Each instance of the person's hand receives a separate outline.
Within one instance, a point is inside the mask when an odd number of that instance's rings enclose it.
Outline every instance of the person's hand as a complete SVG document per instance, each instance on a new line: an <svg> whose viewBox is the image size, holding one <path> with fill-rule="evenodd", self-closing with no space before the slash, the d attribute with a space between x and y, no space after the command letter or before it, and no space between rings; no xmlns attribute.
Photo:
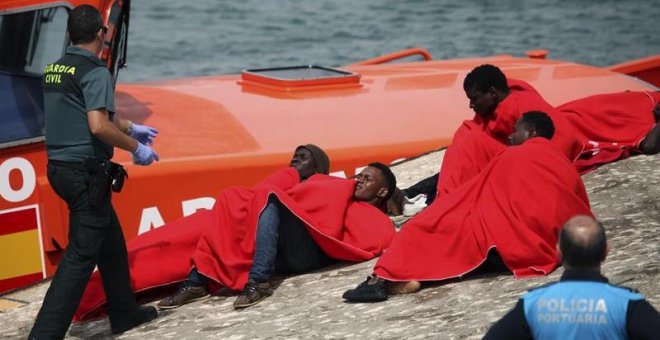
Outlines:
<svg viewBox="0 0 660 340"><path fill-rule="evenodd" d="M152 148L141 143L138 143L137 149L132 153L132 156L134 164L146 166L151 164L154 160L159 162L159 156Z"/></svg>
<svg viewBox="0 0 660 340"><path fill-rule="evenodd" d="M391 197L388 199L387 204L389 213L396 216L402 215L403 211L403 207L405 196L403 192L397 187Z"/></svg>
<svg viewBox="0 0 660 340"><path fill-rule="evenodd" d="M148 146L153 145L153 138L158 135L158 131L154 128L149 126L132 123L130 132L130 136L135 139L139 142Z"/></svg>

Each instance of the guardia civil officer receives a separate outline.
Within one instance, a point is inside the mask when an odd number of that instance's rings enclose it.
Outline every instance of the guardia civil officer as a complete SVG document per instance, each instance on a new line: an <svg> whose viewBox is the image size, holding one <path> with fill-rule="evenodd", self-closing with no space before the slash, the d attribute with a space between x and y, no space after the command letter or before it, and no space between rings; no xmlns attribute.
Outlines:
<svg viewBox="0 0 660 340"><path fill-rule="evenodd" d="M565 270L559 282L543 286L532 290L521 298L512 310L490 328L484 339L658 339L660 328L660 314L637 291L609 284L607 279L600 273L601 264L605 259L609 249L602 224L589 216L576 216L567 222L561 230L558 248Z"/></svg>
<svg viewBox="0 0 660 340"><path fill-rule="evenodd" d="M134 164L147 165L158 160L158 155L150 146L157 133L155 129L114 117L114 83L109 71L97 57L103 48L106 30L100 13L93 6L83 5L73 9L69 14L67 28L72 44L61 59L45 68L42 82L44 93L46 147L48 158L47 176L52 188L67 203L69 210L69 243L49 288L30 334L30 339L60 339L64 337L94 266L98 266L108 300L111 328L114 333L120 333L154 319L158 315L154 307L139 307L131 290L125 242L119 222L110 200L111 190L119 191L125 172L122 167L110 161L115 147L132 152Z"/></svg>

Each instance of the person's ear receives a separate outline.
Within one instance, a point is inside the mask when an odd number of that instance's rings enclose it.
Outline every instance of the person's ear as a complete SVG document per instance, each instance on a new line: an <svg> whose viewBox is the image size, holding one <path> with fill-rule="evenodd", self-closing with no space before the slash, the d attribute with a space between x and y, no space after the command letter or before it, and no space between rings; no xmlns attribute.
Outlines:
<svg viewBox="0 0 660 340"><path fill-rule="evenodd" d="M529 131L529 137L528 137L529 139L533 138L538 137L538 133L537 130L533 129Z"/></svg>
<svg viewBox="0 0 660 340"><path fill-rule="evenodd" d="M378 198L382 199L387 196L389 192L388 188L384 187L381 187L378 191L376 195Z"/></svg>

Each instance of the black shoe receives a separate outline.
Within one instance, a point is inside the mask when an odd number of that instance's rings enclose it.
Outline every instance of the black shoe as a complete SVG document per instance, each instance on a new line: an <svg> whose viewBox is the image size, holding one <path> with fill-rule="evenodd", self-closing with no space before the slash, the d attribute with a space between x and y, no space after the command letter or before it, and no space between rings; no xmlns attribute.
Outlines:
<svg viewBox="0 0 660 340"><path fill-rule="evenodd" d="M118 324L116 323L111 325L111 331L115 334L124 332L148 322L153 320L159 315L155 307L149 306L142 306L144 307L139 307L132 313L131 317L124 322Z"/></svg>
<svg viewBox="0 0 660 340"><path fill-rule="evenodd" d="M378 302L387 300L388 296L386 285L386 281L375 276L368 278L354 289L348 290L343 294L343 298L348 302Z"/></svg>
<svg viewBox="0 0 660 340"><path fill-rule="evenodd" d="M192 285L187 282L180 286L176 293L160 301L157 305L157 309L174 309L189 303L202 300L210 297L208 290L204 287Z"/></svg>
<svg viewBox="0 0 660 340"><path fill-rule="evenodd" d="M249 280L241 293L234 302L233 305L235 309L239 309L248 307L256 304L273 294L272 285L268 281L263 283L259 283L253 280Z"/></svg>

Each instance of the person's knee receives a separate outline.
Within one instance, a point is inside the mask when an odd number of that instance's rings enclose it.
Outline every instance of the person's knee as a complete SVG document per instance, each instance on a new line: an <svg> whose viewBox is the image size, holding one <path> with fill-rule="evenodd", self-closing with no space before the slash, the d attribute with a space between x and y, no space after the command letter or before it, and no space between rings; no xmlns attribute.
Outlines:
<svg viewBox="0 0 660 340"><path fill-rule="evenodd" d="M92 244L75 240L71 240L67 248L66 254L65 256L69 258L69 260L78 265L85 266L90 265L95 266L100 252L99 247L96 247Z"/></svg>

